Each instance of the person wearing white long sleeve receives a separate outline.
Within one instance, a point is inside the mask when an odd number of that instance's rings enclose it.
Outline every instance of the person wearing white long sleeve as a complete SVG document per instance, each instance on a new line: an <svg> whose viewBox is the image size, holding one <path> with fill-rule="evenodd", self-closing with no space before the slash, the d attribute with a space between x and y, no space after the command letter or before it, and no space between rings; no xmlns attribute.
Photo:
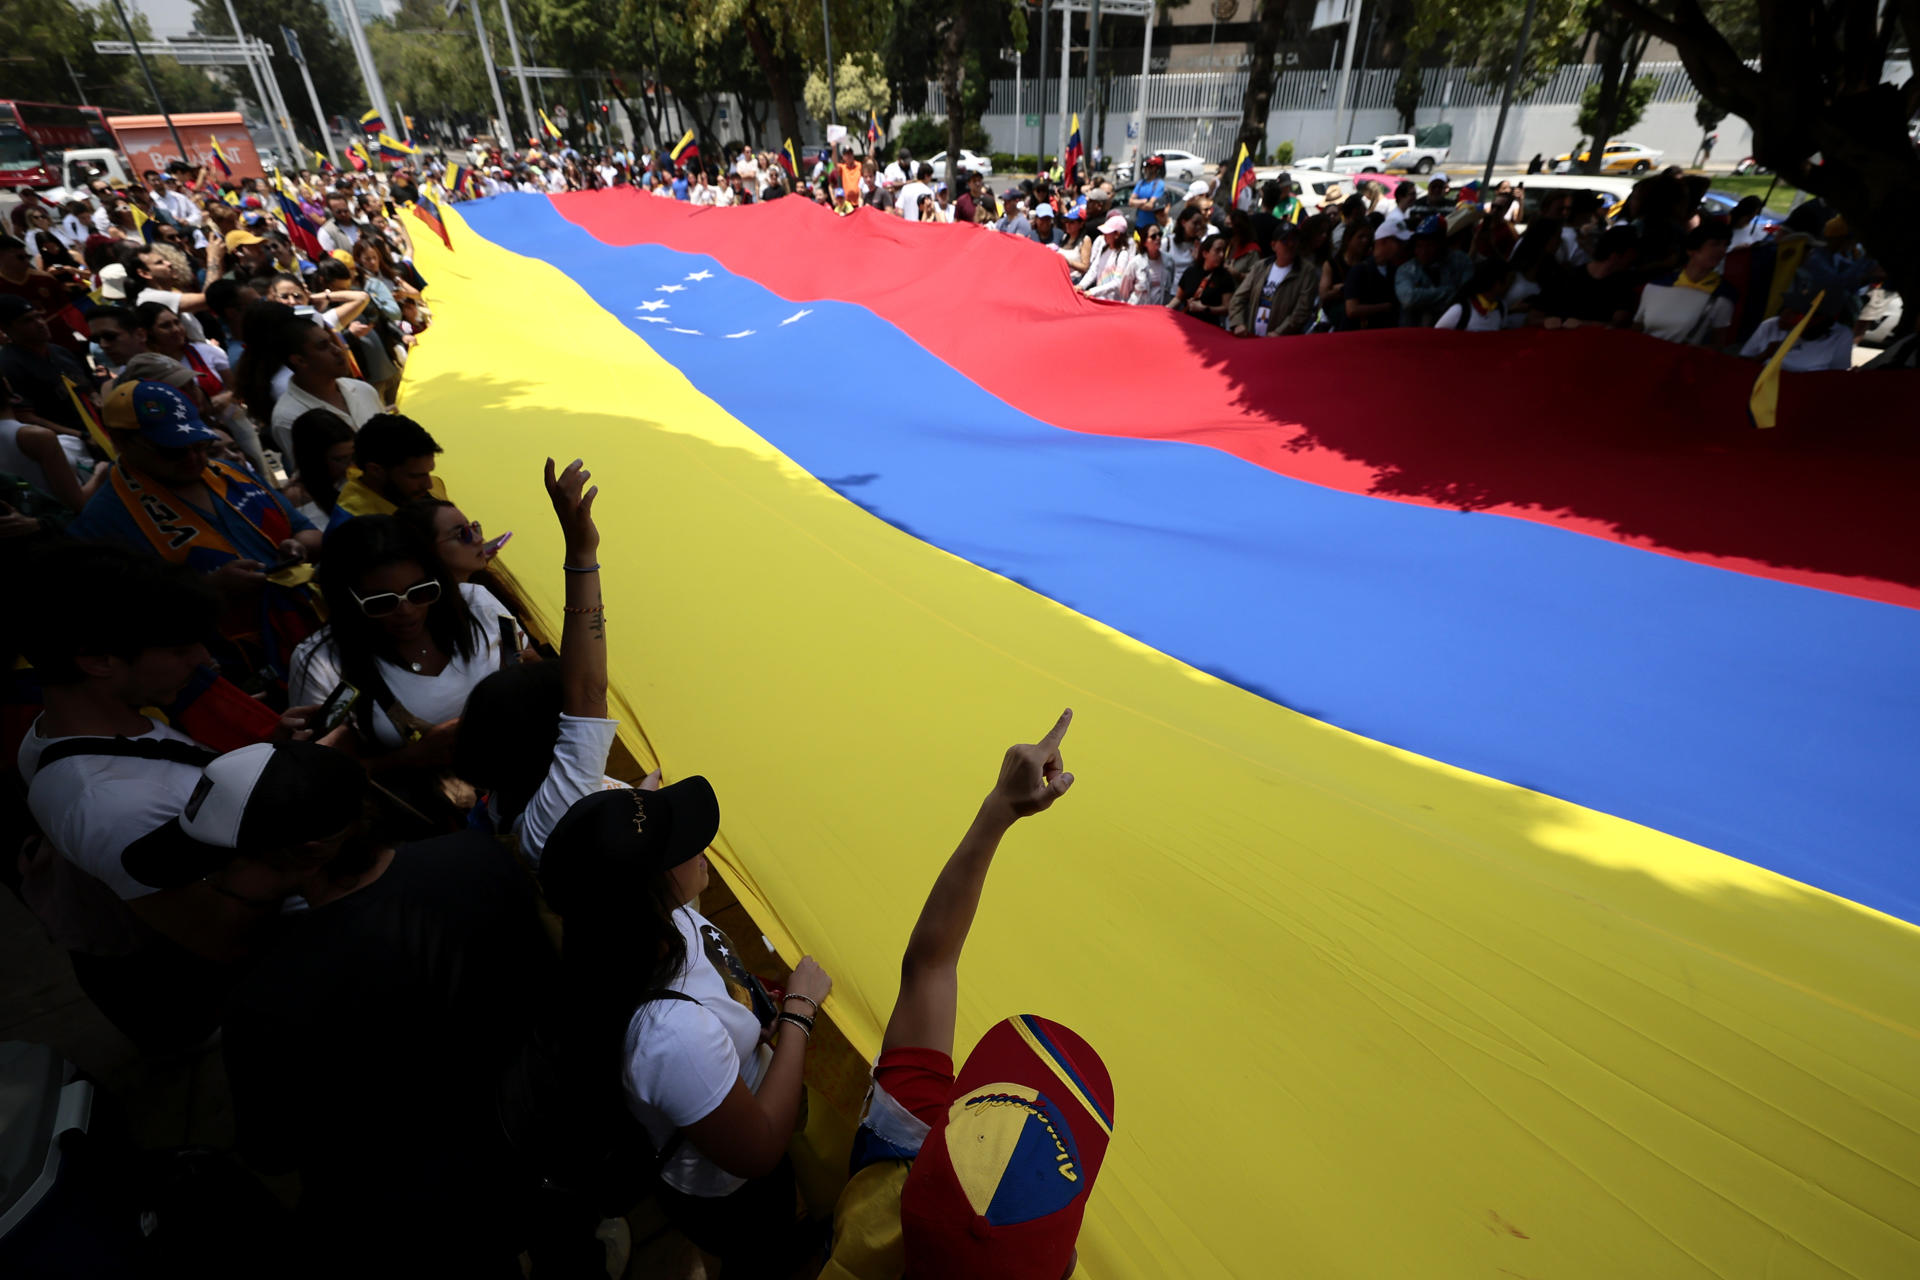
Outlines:
<svg viewBox="0 0 1920 1280"><path fill-rule="evenodd" d="M1130 294L1133 280L1132 270L1134 257L1126 216L1113 213L1099 227L1104 242L1094 253L1086 269L1079 278L1077 290L1088 297L1125 302Z"/></svg>

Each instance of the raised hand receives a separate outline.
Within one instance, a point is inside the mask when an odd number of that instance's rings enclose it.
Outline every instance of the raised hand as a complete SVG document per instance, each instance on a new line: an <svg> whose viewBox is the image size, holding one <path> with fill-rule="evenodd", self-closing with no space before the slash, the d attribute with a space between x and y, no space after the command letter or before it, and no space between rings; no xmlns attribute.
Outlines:
<svg viewBox="0 0 1920 1280"><path fill-rule="evenodd" d="M590 489L584 487L591 476L580 459L574 460L556 477L554 460L548 457L545 470L545 483L557 517L562 529L568 555L585 555L590 561L599 544L599 533L592 517L592 506L598 492L597 485Z"/></svg>
<svg viewBox="0 0 1920 1280"><path fill-rule="evenodd" d="M1060 745L1072 721L1073 713L1067 708L1040 743L1015 745L1007 749L999 775L988 802L1000 805L1015 818L1030 816L1048 808L1071 787L1075 777L1064 769Z"/></svg>

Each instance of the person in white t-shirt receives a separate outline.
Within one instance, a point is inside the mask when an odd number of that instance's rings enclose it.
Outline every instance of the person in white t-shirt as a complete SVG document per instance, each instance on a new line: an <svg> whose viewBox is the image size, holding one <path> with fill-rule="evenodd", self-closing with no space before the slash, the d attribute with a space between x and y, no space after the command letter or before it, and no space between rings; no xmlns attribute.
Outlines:
<svg viewBox="0 0 1920 1280"><path fill-rule="evenodd" d="M831 979L809 956L798 962L778 1009L727 939L696 907L710 874L704 851L718 833L719 805L707 780L696 775L657 790L599 791L577 802L556 825L546 844L540 875L548 903L564 920L562 966L573 984L572 1007L581 1011L585 1051L598 1061L663 1158L658 1198L670 1222L699 1247L720 1257L728 1275L785 1275L799 1263L807 1242L793 1239L794 1181L786 1150L800 1109L806 1051L817 1011L831 990Z"/></svg>
<svg viewBox="0 0 1920 1280"><path fill-rule="evenodd" d="M318 579L327 607L328 624L295 649L290 665L290 698L296 703L322 703L344 682L358 692L349 720L361 750L373 759L375 770L441 770L450 764L462 709L475 685L502 666L503 624L514 624L513 614L484 587L470 582L454 588L442 580L433 550L396 516L362 515L337 525L329 533Z"/></svg>
<svg viewBox="0 0 1920 1280"><path fill-rule="evenodd" d="M1842 301L1831 295L1822 300L1819 309L1809 320L1799 339L1782 360L1781 369L1786 372L1839 371L1851 369L1854 338L1852 328L1842 320ZM1760 322L1739 353L1745 358L1763 361L1770 359L1813 304L1813 297L1797 288L1784 302L1779 314Z"/></svg>
<svg viewBox="0 0 1920 1280"><path fill-rule="evenodd" d="M454 763L454 773L488 792L488 815L496 829L512 834L523 857L537 868L553 827L578 800L608 787L625 786L604 773L619 722L607 717L607 647L602 606L598 532L591 513L597 490L584 488L591 475L577 458L556 476L552 459L547 459L545 480L564 538L565 613L559 662L515 663L487 677L470 693L463 712ZM452 546L441 545L442 565L452 577L487 563L477 524L454 529ZM648 790L658 786L657 770L639 785ZM412 508L403 510L402 519L415 519Z"/></svg>
<svg viewBox="0 0 1920 1280"><path fill-rule="evenodd" d="M899 189L897 204L903 218L911 222L921 221L920 200L922 196L930 196L934 194L932 183L934 175L930 163L919 162L914 178Z"/></svg>
<svg viewBox="0 0 1920 1280"><path fill-rule="evenodd" d="M46 840L28 859L21 893L70 955L81 987L114 1024L144 1048L179 1049L201 1042L218 1024L236 944L261 921L257 912L220 897L204 885L159 891L144 876L143 857L164 849L167 828L192 798L203 764L215 754L179 730L148 717L142 707L174 707L187 690L211 679L203 637L215 634L223 605L199 576L123 547L70 542L41 551L23 567L22 598L60 603L26 613L20 642L43 687L44 709L23 738L16 758L30 810ZM276 737L291 739L317 707L296 706L281 719Z"/></svg>

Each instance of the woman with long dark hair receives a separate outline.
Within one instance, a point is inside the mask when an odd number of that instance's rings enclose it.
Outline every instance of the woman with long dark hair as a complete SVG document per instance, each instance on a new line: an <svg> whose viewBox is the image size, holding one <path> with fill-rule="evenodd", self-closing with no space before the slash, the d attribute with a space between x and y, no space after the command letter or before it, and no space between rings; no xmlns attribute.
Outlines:
<svg viewBox="0 0 1920 1280"><path fill-rule="evenodd" d="M351 717L361 749L376 767L445 768L451 761L461 710L474 686L501 666L501 620L513 616L483 588L472 584L456 587L443 580L433 550L393 516L366 515L341 524L328 535L317 580L327 605L328 624L294 651L289 689L296 705L320 704L343 682L359 692Z"/></svg>
<svg viewBox="0 0 1920 1280"><path fill-rule="evenodd" d="M658 790L601 790L579 801L560 819L547 842L541 877L548 903L564 920L562 967L573 1029L590 1079L615 1087L664 1157L657 1196L669 1220L699 1247L722 1258L726 1276L784 1276L800 1261L794 1231L794 1180L786 1150L800 1112L806 1051L817 1013L832 981L810 956L799 961L778 1009L740 961L728 938L696 909L710 873L704 851L718 832L718 801L706 779L694 776Z"/></svg>
<svg viewBox="0 0 1920 1280"><path fill-rule="evenodd" d="M1337 252L1322 265L1319 292L1322 309L1337 331L1357 327L1347 316L1345 286L1348 276L1354 268L1371 259L1374 235L1372 229L1362 222L1348 230Z"/></svg>

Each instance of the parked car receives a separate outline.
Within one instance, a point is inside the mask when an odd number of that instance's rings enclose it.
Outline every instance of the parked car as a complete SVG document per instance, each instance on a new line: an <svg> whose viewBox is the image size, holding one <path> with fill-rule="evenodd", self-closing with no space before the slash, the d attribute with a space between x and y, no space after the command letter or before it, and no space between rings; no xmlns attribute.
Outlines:
<svg viewBox="0 0 1920 1280"><path fill-rule="evenodd" d="M1636 174L1647 172L1663 158L1664 151L1628 141L1613 141L1606 145L1601 169L1603 173L1631 172ZM1572 173L1575 167L1575 158L1570 153L1556 156L1554 172L1559 173ZM1589 150L1581 152L1577 159L1578 165L1586 165L1591 155Z"/></svg>
<svg viewBox="0 0 1920 1280"><path fill-rule="evenodd" d="M990 177L994 174L991 160L966 149L961 150L957 164L960 171L977 173L984 177ZM944 150L931 157L927 162L934 171L936 178L944 177L948 153Z"/></svg>
<svg viewBox="0 0 1920 1280"><path fill-rule="evenodd" d="M1600 175L1591 176L1580 174L1538 174L1512 179L1524 194L1520 221L1524 224L1531 221L1537 214L1541 200L1551 193L1588 191L1601 195L1604 215L1611 219L1633 189L1635 182L1632 178Z"/></svg>
<svg viewBox="0 0 1920 1280"><path fill-rule="evenodd" d="M1337 148L1330 154L1302 158L1298 162L1302 168L1340 173L1352 173L1384 170L1386 157L1379 147L1372 144L1349 144Z"/></svg>
<svg viewBox="0 0 1920 1280"><path fill-rule="evenodd" d="M1744 197L1743 193L1720 190L1710 190L1701 197L1700 210L1702 216L1729 217L1737 204ZM1770 234L1773 227L1782 224L1784 220L1763 209L1756 216L1756 223Z"/></svg>
<svg viewBox="0 0 1920 1280"><path fill-rule="evenodd" d="M1188 183L1208 175L1213 166L1202 158L1188 151L1173 149L1162 149L1149 154L1159 157L1166 165L1165 178L1169 183ZM1111 178L1115 183L1135 181L1134 166L1130 161L1114 165Z"/></svg>
<svg viewBox="0 0 1920 1280"><path fill-rule="evenodd" d="M1449 154L1454 128L1449 122L1418 127L1414 132L1382 135L1375 138L1372 145L1382 152L1378 167L1384 170L1396 170L1427 174L1446 161Z"/></svg>

